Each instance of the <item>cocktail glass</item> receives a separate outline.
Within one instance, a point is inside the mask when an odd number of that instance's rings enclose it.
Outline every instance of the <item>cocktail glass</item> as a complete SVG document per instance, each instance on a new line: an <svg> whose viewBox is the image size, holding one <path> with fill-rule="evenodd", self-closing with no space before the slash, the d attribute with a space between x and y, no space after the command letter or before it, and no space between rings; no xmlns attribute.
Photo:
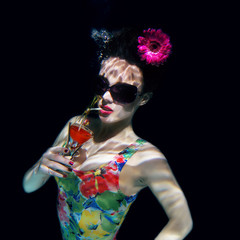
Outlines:
<svg viewBox="0 0 240 240"><path fill-rule="evenodd" d="M67 140L64 144L63 147L65 147L69 149L69 153L68 155L72 158L74 155L81 147L84 143L93 137L93 132L89 129L88 124L89 126L89 121L87 117L90 111L99 110L101 109L99 108L94 108L94 105L100 100L100 96L95 96L91 104L90 105L84 112L81 116L76 119L76 122L72 123L69 123L68 136Z"/></svg>

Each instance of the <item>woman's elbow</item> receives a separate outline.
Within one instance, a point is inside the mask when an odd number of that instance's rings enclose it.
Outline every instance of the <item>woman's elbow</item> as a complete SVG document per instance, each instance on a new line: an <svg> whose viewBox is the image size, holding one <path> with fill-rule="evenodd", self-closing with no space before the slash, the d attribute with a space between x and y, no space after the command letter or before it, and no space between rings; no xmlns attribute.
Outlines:
<svg viewBox="0 0 240 240"><path fill-rule="evenodd" d="M193 227L193 220L190 212L188 208L187 208L186 205L182 206L180 213L179 213L170 219L170 225L172 224L173 228L177 234L178 231L178 233L181 238L182 239L188 235L191 231Z"/></svg>
<svg viewBox="0 0 240 240"><path fill-rule="evenodd" d="M188 222L186 226L186 230L184 231L186 231L185 234L187 235L192 231L193 225L193 221L191 215L188 220Z"/></svg>
<svg viewBox="0 0 240 240"><path fill-rule="evenodd" d="M25 193L30 193L34 191L31 187L30 185L29 187L29 183L28 185L25 179L23 179L22 186Z"/></svg>
<svg viewBox="0 0 240 240"><path fill-rule="evenodd" d="M180 220L181 222L181 224L182 226L180 231L182 236L184 237L188 235L192 230L193 226L193 221L191 216L189 213L189 215L184 217L184 218Z"/></svg>

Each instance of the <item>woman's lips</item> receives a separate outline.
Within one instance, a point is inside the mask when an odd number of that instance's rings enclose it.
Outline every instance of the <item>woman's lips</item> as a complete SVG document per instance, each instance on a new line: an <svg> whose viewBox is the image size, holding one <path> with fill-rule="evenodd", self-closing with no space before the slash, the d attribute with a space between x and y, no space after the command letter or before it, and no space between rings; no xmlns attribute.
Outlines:
<svg viewBox="0 0 240 240"><path fill-rule="evenodd" d="M100 108L101 108L100 113L105 114L103 115L108 115L112 113L113 111L110 107L101 105Z"/></svg>

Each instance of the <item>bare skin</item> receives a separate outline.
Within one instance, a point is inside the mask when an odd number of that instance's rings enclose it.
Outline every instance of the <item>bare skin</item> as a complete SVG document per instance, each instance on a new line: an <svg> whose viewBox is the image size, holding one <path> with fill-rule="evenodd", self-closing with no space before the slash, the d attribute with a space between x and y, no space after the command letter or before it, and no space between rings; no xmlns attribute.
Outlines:
<svg viewBox="0 0 240 240"><path fill-rule="evenodd" d="M52 147L47 150L36 164L24 175L23 186L26 192L31 192L37 190L48 180L50 176L65 177L71 172L72 168L85 171L98 168L99 166L112 160L119 152L139 138L134 132L132 126L132 119L135 112L139 107L147 103L151 96L151 93L146 93L138 96L134 102L129 104L119 104L114 101L109 91L106 91L98 105L103 108L108 107L112 109L110 114L99 113L99 120L95 120L91 121L91 127L94 133L94 138L85 143L73 159L73 165L65 155L59 155L59 153L65 154L66 148L61 147L66 140L68 130L67 123L59 135ZM138 192L145 187L149 187L164 209L169 219L168 223L162 230L156 238L158 240L178 240L182 239L188 234L192 227L192 218L185 197L174 176L168 164L166 159L159 149L154 146L150 143L145 143L128 161L122 170L119 177L119 182L120 190L126 195L131 195ZM103 62L99 75L106 77L111 86L119 82L123 82L137 86L140 93L143 87L143 83L141 71L135 66L129 64L124 60L117 58L110 58ZM76 117L69 121L76 122Z"/></svg>

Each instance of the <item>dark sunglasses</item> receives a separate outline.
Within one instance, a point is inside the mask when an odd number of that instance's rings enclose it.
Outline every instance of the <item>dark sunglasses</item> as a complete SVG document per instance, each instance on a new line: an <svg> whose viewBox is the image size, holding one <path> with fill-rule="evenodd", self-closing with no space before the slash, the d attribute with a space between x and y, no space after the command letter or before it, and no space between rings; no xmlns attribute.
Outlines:
<svg viewBox="0 0 240 240"><path fill-rule="evenodd" d="M117 83L114 85L110 87L107 79L101 76L100 76L97 82L96 87L96 94L101 96L104 95L105 92L110 91L112 97L115 101L120 103L125 104L133 102L136 98L138 90L137 87L126 83Z"/></svg>

